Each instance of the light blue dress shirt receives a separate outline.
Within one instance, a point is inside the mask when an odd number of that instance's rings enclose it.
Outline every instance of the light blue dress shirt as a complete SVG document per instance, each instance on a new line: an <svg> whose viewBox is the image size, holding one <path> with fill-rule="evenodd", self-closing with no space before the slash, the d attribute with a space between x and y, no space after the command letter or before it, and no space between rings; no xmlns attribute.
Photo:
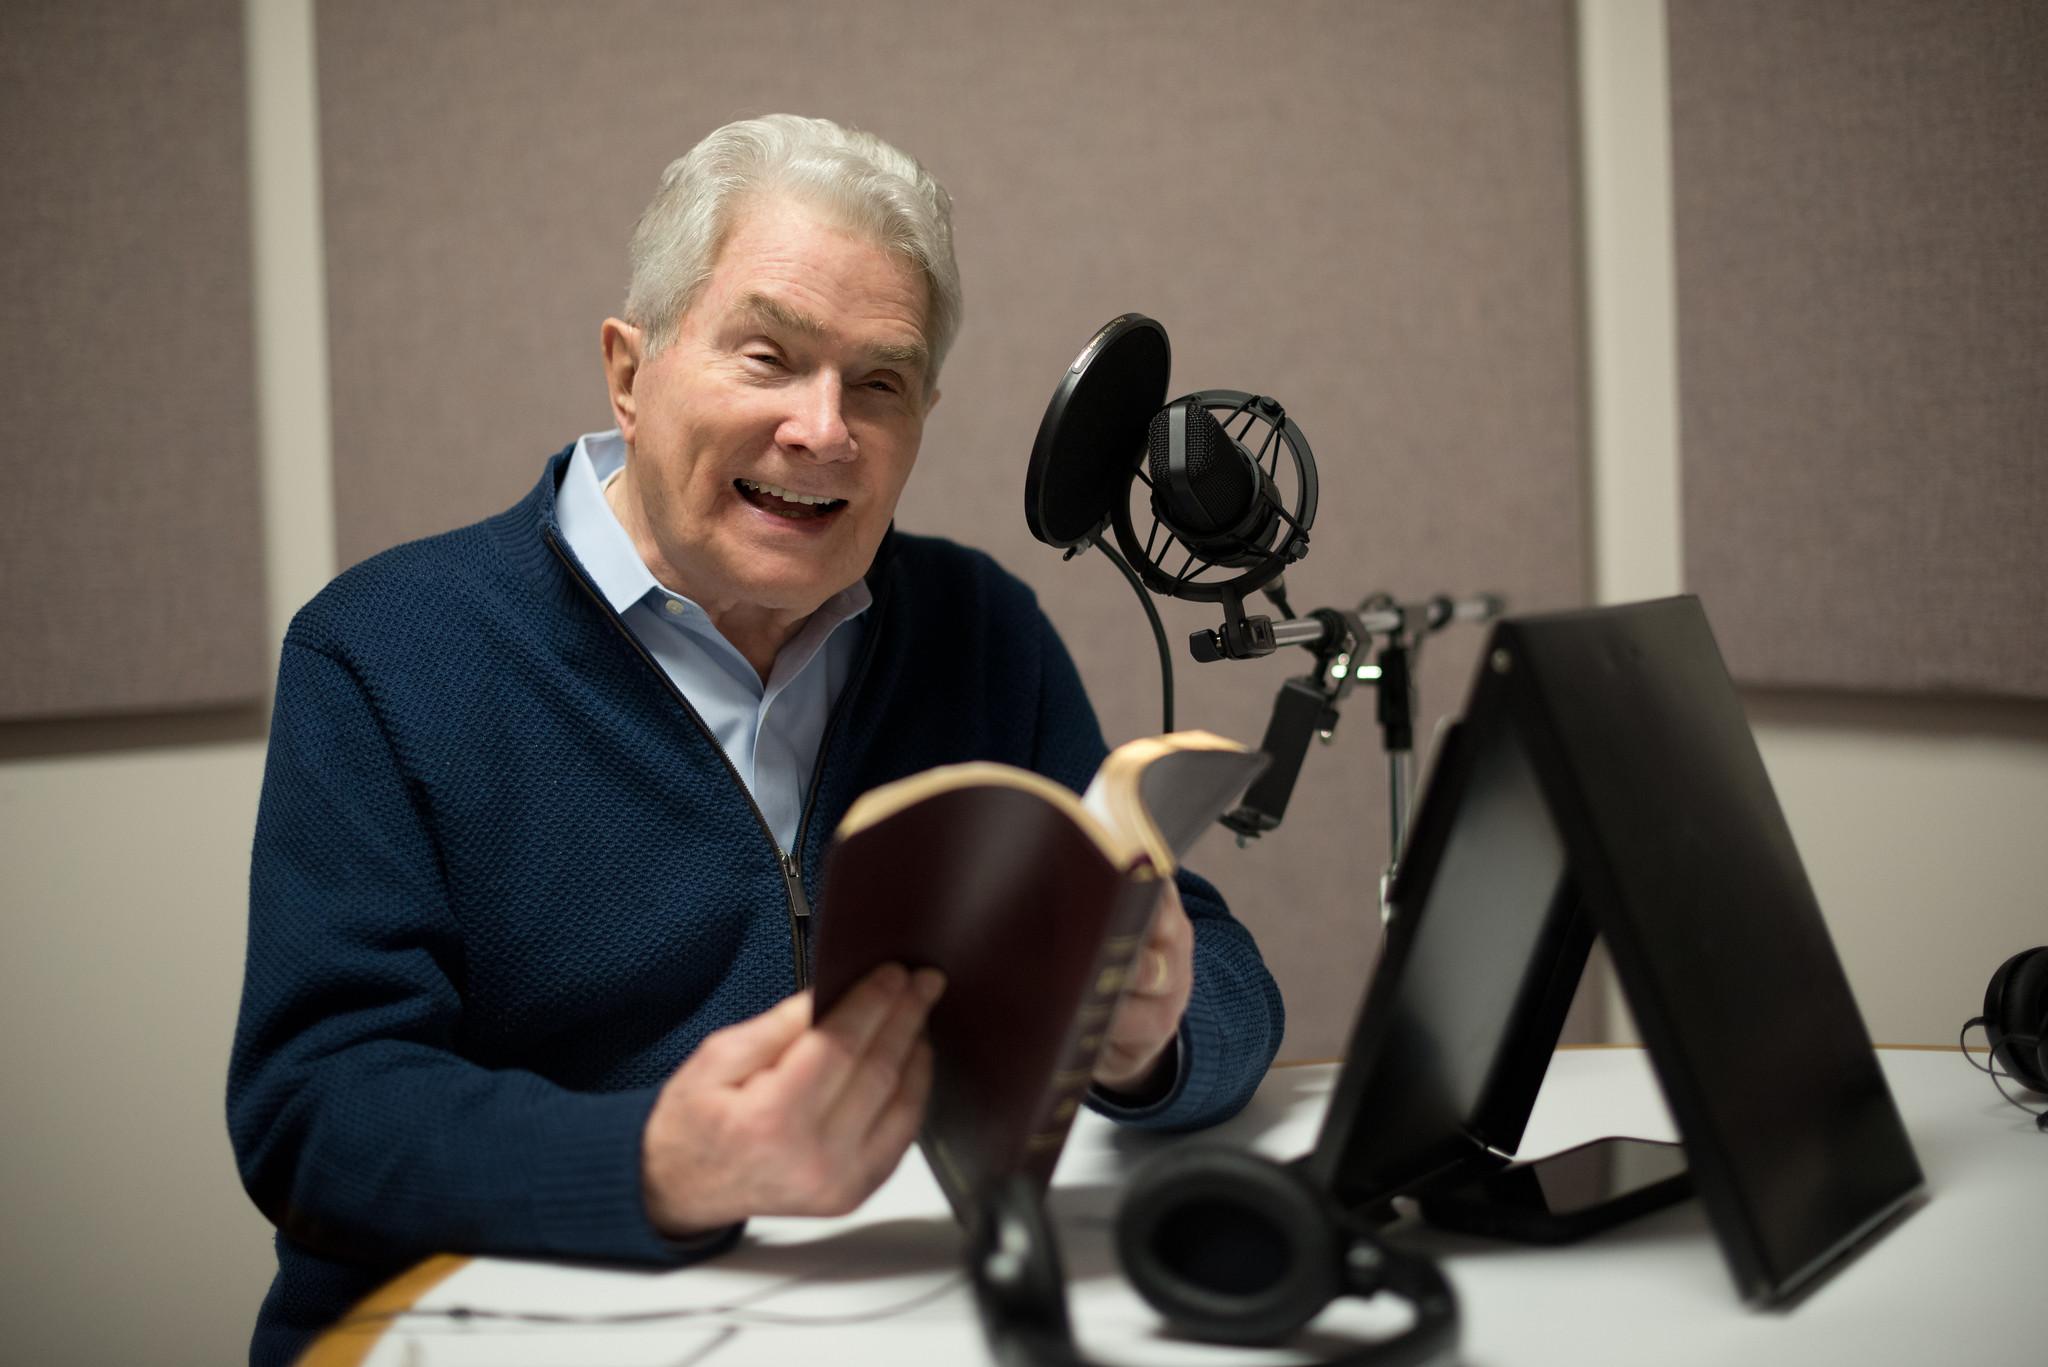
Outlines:
<svg viewBox="0 0 2048 1367"><path fill-rule="evenodd" d="M608 603L698 713L748 789L782 851L792 852L830 711L852 672L872 594L861 580L824 602L779 652L766 683L695 602L662 586L648 569L604 496L603 485L623 468L626 454L621 435L615 430L579 438L557 498L557 516L564 539Z"/></svg>

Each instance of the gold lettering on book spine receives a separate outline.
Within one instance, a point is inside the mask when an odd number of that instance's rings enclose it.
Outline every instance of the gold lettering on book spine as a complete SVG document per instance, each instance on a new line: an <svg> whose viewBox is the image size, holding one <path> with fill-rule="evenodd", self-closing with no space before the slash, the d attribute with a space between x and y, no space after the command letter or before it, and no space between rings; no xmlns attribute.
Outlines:
<svg viewBox="0 0 2048 1367"><path fill-rule="evenodd" d="M1127 984L1131 963L1142 938L1135 933L1111 937L1105 942L1098 961L1101 965L1096 983L1096 993L1099 998L1115 998Z"/></svg>
<svg viewBox="0 0 2048 1367"><path fill-rule="evenodd" d="M1092 996L1076 1015L1076 1026L1081 1032L1074 1046L1076 1056L1086 1061L1083 1066L1056 1071L1051 1081L1052 1105L1041 1128L1026 1141L1026 1154L1034 1156L1058 1152L1064 1144L1085 1091L1092 1081L1092 1064L1104 1042L1104 1030L1112 1016L1114 1004L1128 983L1131 966L1143 937L1136 933L1113 936L1104 941L1098 960L1098 972Z"/></svg>

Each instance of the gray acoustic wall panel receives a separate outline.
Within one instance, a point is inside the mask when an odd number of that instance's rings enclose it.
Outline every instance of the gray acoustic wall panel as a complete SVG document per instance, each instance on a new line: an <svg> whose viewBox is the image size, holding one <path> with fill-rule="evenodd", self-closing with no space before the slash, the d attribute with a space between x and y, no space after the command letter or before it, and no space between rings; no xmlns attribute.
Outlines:
<svg viewBox="0 0 2048 1367"><path fill-rule="evenodd" d="M1671 0L1670 31L1686 575L1709 609L1734 673L1747 684L2048 695L2048 260L2048 8L2034 0Z"/></svg>
<svg viewBox="0 0 2048 1367"><path fill-rule="evenodd" d="M1572 42L1566 3L1154 3L767 5L352 2L318 8L340 542L343 560L501 508L531 486L547 453L608 421L598 353L598 325L623 297L625 239L665 163L727 118L787 108L875 129L922 157L953 190L968 315L898 521L986 546L1034 586L1077 657L1112 743L1159 727L1158 675L1139 605L1099 556L1066 564L1025 533L1021 488L1032 439L1059 375L1100 323L1131 309L1159 318L1173 335L1176 390L1228 386L1280 397L1320 457L1323 503L1309 558L1289 577L1296 608L1355 603L1369 594L1502 589L1524 608L1582 602L1586 570ZM1195 857L1254 930L1288 993L1291 1057L1338 1053L1379 940L1374 888L1386 849L1385 780L1370 695L1359 695L1329 749L1315 749L1283 829L1244 852L1217 835ZM1276 690L1308 657L1194 666L1183 642L1213 611L1169 604L1185 723L1257 741ZM1461 627L1425 651L1423 730L1462 699L1481 635Z"/></svg>
<svg viewBox="0 0 2048 1367"><path fill-rule="evenodd" d="M0 502L0 719L188 709L254 702L268 692L254 391L242 6L238 0L172 0L147 6L100 0L8 0L0 19L0 418L8 427L6 496Z"/></svg>

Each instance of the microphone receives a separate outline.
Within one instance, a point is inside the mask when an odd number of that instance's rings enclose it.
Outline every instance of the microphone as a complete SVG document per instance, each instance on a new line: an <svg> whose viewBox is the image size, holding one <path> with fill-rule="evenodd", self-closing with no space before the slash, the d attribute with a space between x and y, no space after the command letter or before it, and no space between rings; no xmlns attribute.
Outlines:
<svg viewBox="0 0 2048 1367"><path fill-rule="evenodd" d="M1159 594L1188 601L1224 604L1227 622L1241 620L1243 597L1275 582L1286 567L1306 555L1319 492L1315 462L1305 438L1277 399L1234 390L1210 388L1182 396L1150 416L1143 459L1133 473L1150 488L1151 527L1142 531L1132 519L1132 500L1116 499L1109 510L1119 545L1146 587Z"/></svg>
<svg viewBox="0 0 2048 1367"><path fill-rule="evenodd" d="M1404 605L1375 594L1350 613L1327 608L1296 618L1280 581L1286 568L1306 556L1318 501L1317 465L1304 435L1275 398L1228 389L1201 389L1165 404L1172 354L1164 327L1140 313L1125 313L1101 326L1062 375L1036 434L1025 479L1025 516L1032 536L1072 557L1093 546L1115 565L1139 598L1159 652L1164 730L1173 730L1173 669L1163 625L1148 594L1222 606L1222 625L1190 633L1189 648L1196 662L1256 659L1297 644L1316 656L1314 673L1284 685L1262 750L1279 760L1225 823L1246 837L1277 826L1312 734L1328 740L1340 703L1358 680L1373 681L1390 761L1394 850L1397 856L1405 833L1412 737L1411 660L1423 637L1456 620L1488 621L1505 607L1496 595ZM1284 620L1245 612L1245 598L1262 591ZM1376 664L1365 663L1375 637L1383 639ZM1135 494L1133 481L1145 484L1150 499Z"/></svg>
<svg viewBox="0 0 2048 1367"><path fill-rule="evenodd" d="M1226 389L1197 390L1164 406L1172 354L1164 327L1142 314L1126 312L1098 329L1060 379L1033 442L1024 488L1026 524L1034 537L1072 557L1092 545L1112 561L1137 593L1159 643L1167 729L1171 730L1172 671L1161 622L1145 591L1186 601L1223 605L1220 654L1205 653L1206 630L1190 639L1198 660L1269 655L1274 647L1271 620L1243 612L1244 596L1262 589L1271 594L1284 569L1306 555L1319 494L1315 462L1304 435L1274 398ZM1142 529L1133 521L1134 505L1150 513L1151 527ZM1149 500L1133 496L1134 479L1148 486Z"/></svg>
<svg viewBox="0 0 2048 1367"><path fill-rule="evenodd" d="M1282 504L1276 485L1250 452L1226 432L1209 409L1184 398L1157 412L1147 429L1147 463L1154 515L1203 561L1229 568L1246 568L1258 563L1274 539Z"/></svg>
<svg viewBox="0 0 2048 1367"><path fill-rule="evenodd" d="M1034 440L1025 483L1025 518L1033 537L1072 556L1097 545L1154 593L1195 602L1223 603L1234 618L1244 596L1271 583L1306 554L1317 503L1316 466L1307 441L1276 399L1224 389L1202 390L1165 403L1172 354L1164 327L1141 314L1127 312L1099 328L1061 378ZM1149 485L1152 527L1142 530L1133 523L1132 480ZM1112 528L1119 557L1107 545Z"/></svg>

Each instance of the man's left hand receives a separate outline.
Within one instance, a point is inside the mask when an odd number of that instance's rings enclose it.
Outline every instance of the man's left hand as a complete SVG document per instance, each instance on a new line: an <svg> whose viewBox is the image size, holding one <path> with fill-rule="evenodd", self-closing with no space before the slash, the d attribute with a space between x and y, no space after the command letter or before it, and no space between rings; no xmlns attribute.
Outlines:
<svg viewBox="0 0 2048 1367"><path fill-rule="evenodd" d="M1174 882L1165 881L1146 941L1132 964L1132 977L1112 1017L1092 1080L1112 1092L1141 1093L1164 1057L1179 1028L1191 992L1193 929Z"/></svg>

